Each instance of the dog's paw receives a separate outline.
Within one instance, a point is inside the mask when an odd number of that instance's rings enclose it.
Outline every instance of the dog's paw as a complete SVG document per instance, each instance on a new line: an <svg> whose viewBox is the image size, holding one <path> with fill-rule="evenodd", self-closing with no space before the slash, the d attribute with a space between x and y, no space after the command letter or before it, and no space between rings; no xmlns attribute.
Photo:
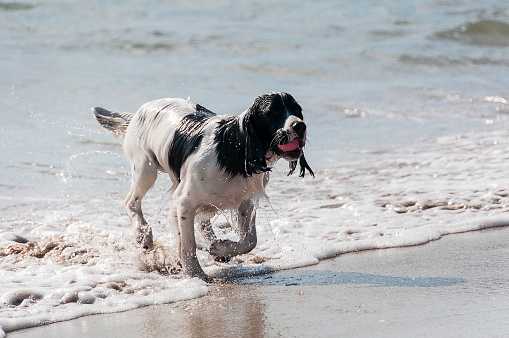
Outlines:
<svg viewBox="0 0 509 338"><path fill-rule="evenodd" d="M231 261L231 257L219 256L213 256L214 261L221 263L227 263Z"/></svg>
<svg viewBox="0 0 509 338"><path fill-rule="evenodd" d="M219 241L214 241L211 245L209 249L209 253L213 256L222 257L229 257L234 256L234 254L235 248L238 243L228 240L217 240Z"/></svg>
<svg viewBox="0 0 509 338"><path fill-rule="evenodd" d="M203 273L202 274L198 274L190 276L191 277L197 277L199 278L208 284L212 284L216 281L214 279Z"/></svg>
<svg viewBox="0 0 509 338"><path fill-rule="evenodd" d="M187 256L189 257L183 259L182 261L183 271L186 276L192 278L196 277L199 278L209 284L210 284L214 283L214 279L213 279L206 274L205 273L202 269L197 260L196 256Z"/></svg>
<svg viewBox="0 0 509 338"><path fill-rule="evenodd" d="M153 236L151 227L147 227L144 229L136 229L135 234L136 242L141 245L144 249L148 250L153 248Z"/></svg>

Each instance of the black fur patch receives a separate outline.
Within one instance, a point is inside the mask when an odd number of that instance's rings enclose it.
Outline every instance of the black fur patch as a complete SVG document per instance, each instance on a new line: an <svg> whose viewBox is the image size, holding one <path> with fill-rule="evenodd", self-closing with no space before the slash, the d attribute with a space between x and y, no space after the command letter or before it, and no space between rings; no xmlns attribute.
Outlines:
<svg viewBox="0 0 509 338"><path fill-rule="evenodd" d="M241 135L239 119L231 117L233 118L226 119L220 122L220 124L216 130L215 140L216 146L216 151L219 167L224 170L228 177L241 176L247 176L245 165L245 139Z"/></svg>
<svg viewBox="0 0 509 338"><path fill-rule="evenodd" d="M315 177L315 175L313 171L308 164L305 158L303 152L302 154L298 161L297 160L290 162L289 161L289 166L290 170L288 174L288 176L292 175L295 170L297 166L297 162L299 162L300 166L300 172L299 177L304 177L306 169L308 170L311 175L311 176Z"/></svg>
<svg viewBox="0 0 509 338"><path fill-rule="evenodd" d="M169 166L176 176L180 183L180 172L183 165L189 156L194 153L201 143L203 136L203 130L207 120L215 114L210 111L205 109L197 104L196 113L188 115L181 119L177 127L169 149Z"/></svg>
<svg viewBox="0 0 509 338"><path fill-rule="evenodd" d="M241 128L240 117L231 118L222 121L216 130L215 141L219 167L224 170L229 178L236 176L242 176L246 177L263 172L270 171L266 164L265 155L267 150L263 145L253 127L251 119L255 116L250 112L245 116Z"/></svg>
<svg viewBox="0 0 509 338"><path fill-rule="evenodd" d="M215 139L217 146L216 151L220 168L224 170L228 177L241 176L245 177L272 170L267 165L265 155L270 148L275 154L280 153L277 144L284 144L282 137L289 137L286 133L281 133L287 115L294 115L302 119L302 109L290 94L279 92L273 92L258 96L245 114L235 118L224 120L217 129Z"/></svg>

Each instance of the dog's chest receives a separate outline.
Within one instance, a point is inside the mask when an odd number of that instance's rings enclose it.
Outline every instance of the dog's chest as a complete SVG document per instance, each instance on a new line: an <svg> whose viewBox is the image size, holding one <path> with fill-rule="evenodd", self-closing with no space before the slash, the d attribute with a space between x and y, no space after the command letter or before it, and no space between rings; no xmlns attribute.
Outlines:
<svg viewBox="0 0 509 338"><path fill-rule="evenodd" d="M237 209L243 201L257 199L265 195L265 189L268 179L268 175L262 174L253 177L244 178L242 177L233 178L217 177L211 177L196 183L200 187L197 187L197 197L200 201L199 204L204 205L211 205L216 208L223 210L228 209Z"/></svg>

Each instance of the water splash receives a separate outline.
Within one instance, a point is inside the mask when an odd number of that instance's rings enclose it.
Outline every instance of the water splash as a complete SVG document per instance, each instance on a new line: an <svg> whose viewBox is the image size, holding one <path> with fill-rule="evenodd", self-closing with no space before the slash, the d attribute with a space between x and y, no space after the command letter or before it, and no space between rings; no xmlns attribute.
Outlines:
<svg viewBox="0 0 509 338"><path fill-rule="evenodd" d="M88 173L79 175L76 171L72 171L71 167L73 162L80 158L85 157L96 154L107 155L112 155L123 159L123 156L117 153L112 151L108 151L94 150L80 153L72 155L67 160L63 162L63 167L62 171L57 175L60 176L60 181L65 184L69 183L70 179L75 178L80 178L97 179L104 180L106 177L95 177L90 175L90 172L86 172ZM111 176L117 176L111 179L118 181L124 181L128 180L125 177L130 175L127 173L123 173L115 171L110 169L107 169L103 172ZM88 166L87 169L91 169Z"/></svg>

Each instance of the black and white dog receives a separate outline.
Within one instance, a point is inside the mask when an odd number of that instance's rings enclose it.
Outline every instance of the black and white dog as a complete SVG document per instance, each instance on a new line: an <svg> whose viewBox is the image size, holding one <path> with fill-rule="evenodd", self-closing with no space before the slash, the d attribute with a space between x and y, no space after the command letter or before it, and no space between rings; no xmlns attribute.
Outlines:
<svg viewBox="0 0 509 338"><path fill-rule="evenodd" d="M207 239L211 241L210 254L219 258L228 258L251 251L256 245L255 212L254 208L258 198L265 195L265 188L268 183L270 170L280 157L290 162L290 175L294 172L298 161L300 165L300 176L304 176L306 168L314 177L313 172L307 163L303 153L306 140L306 128L300 106L291 95L281 92L272 92L258 96L251 107L238 116L217 115L190 100L167 98L146 103L134 114L112 112L99 107L92 108L92 112L103 127L114 132L117 137L125 135L124 152L131 165L132 187L125 201L126 210L135 227L136 241L149 250L153 245L152 231L143 216L141 202L146 193L155 183L158 171L169 173L174 189L171 217L178 238L180 259L185 273L189 276L211 281L203 271L197 259L194 231L195 215L206 215L199 223L199 229ZM219 210L238 210L238 226L241 241L217 240L211 228L210 217Z"/></svg>

